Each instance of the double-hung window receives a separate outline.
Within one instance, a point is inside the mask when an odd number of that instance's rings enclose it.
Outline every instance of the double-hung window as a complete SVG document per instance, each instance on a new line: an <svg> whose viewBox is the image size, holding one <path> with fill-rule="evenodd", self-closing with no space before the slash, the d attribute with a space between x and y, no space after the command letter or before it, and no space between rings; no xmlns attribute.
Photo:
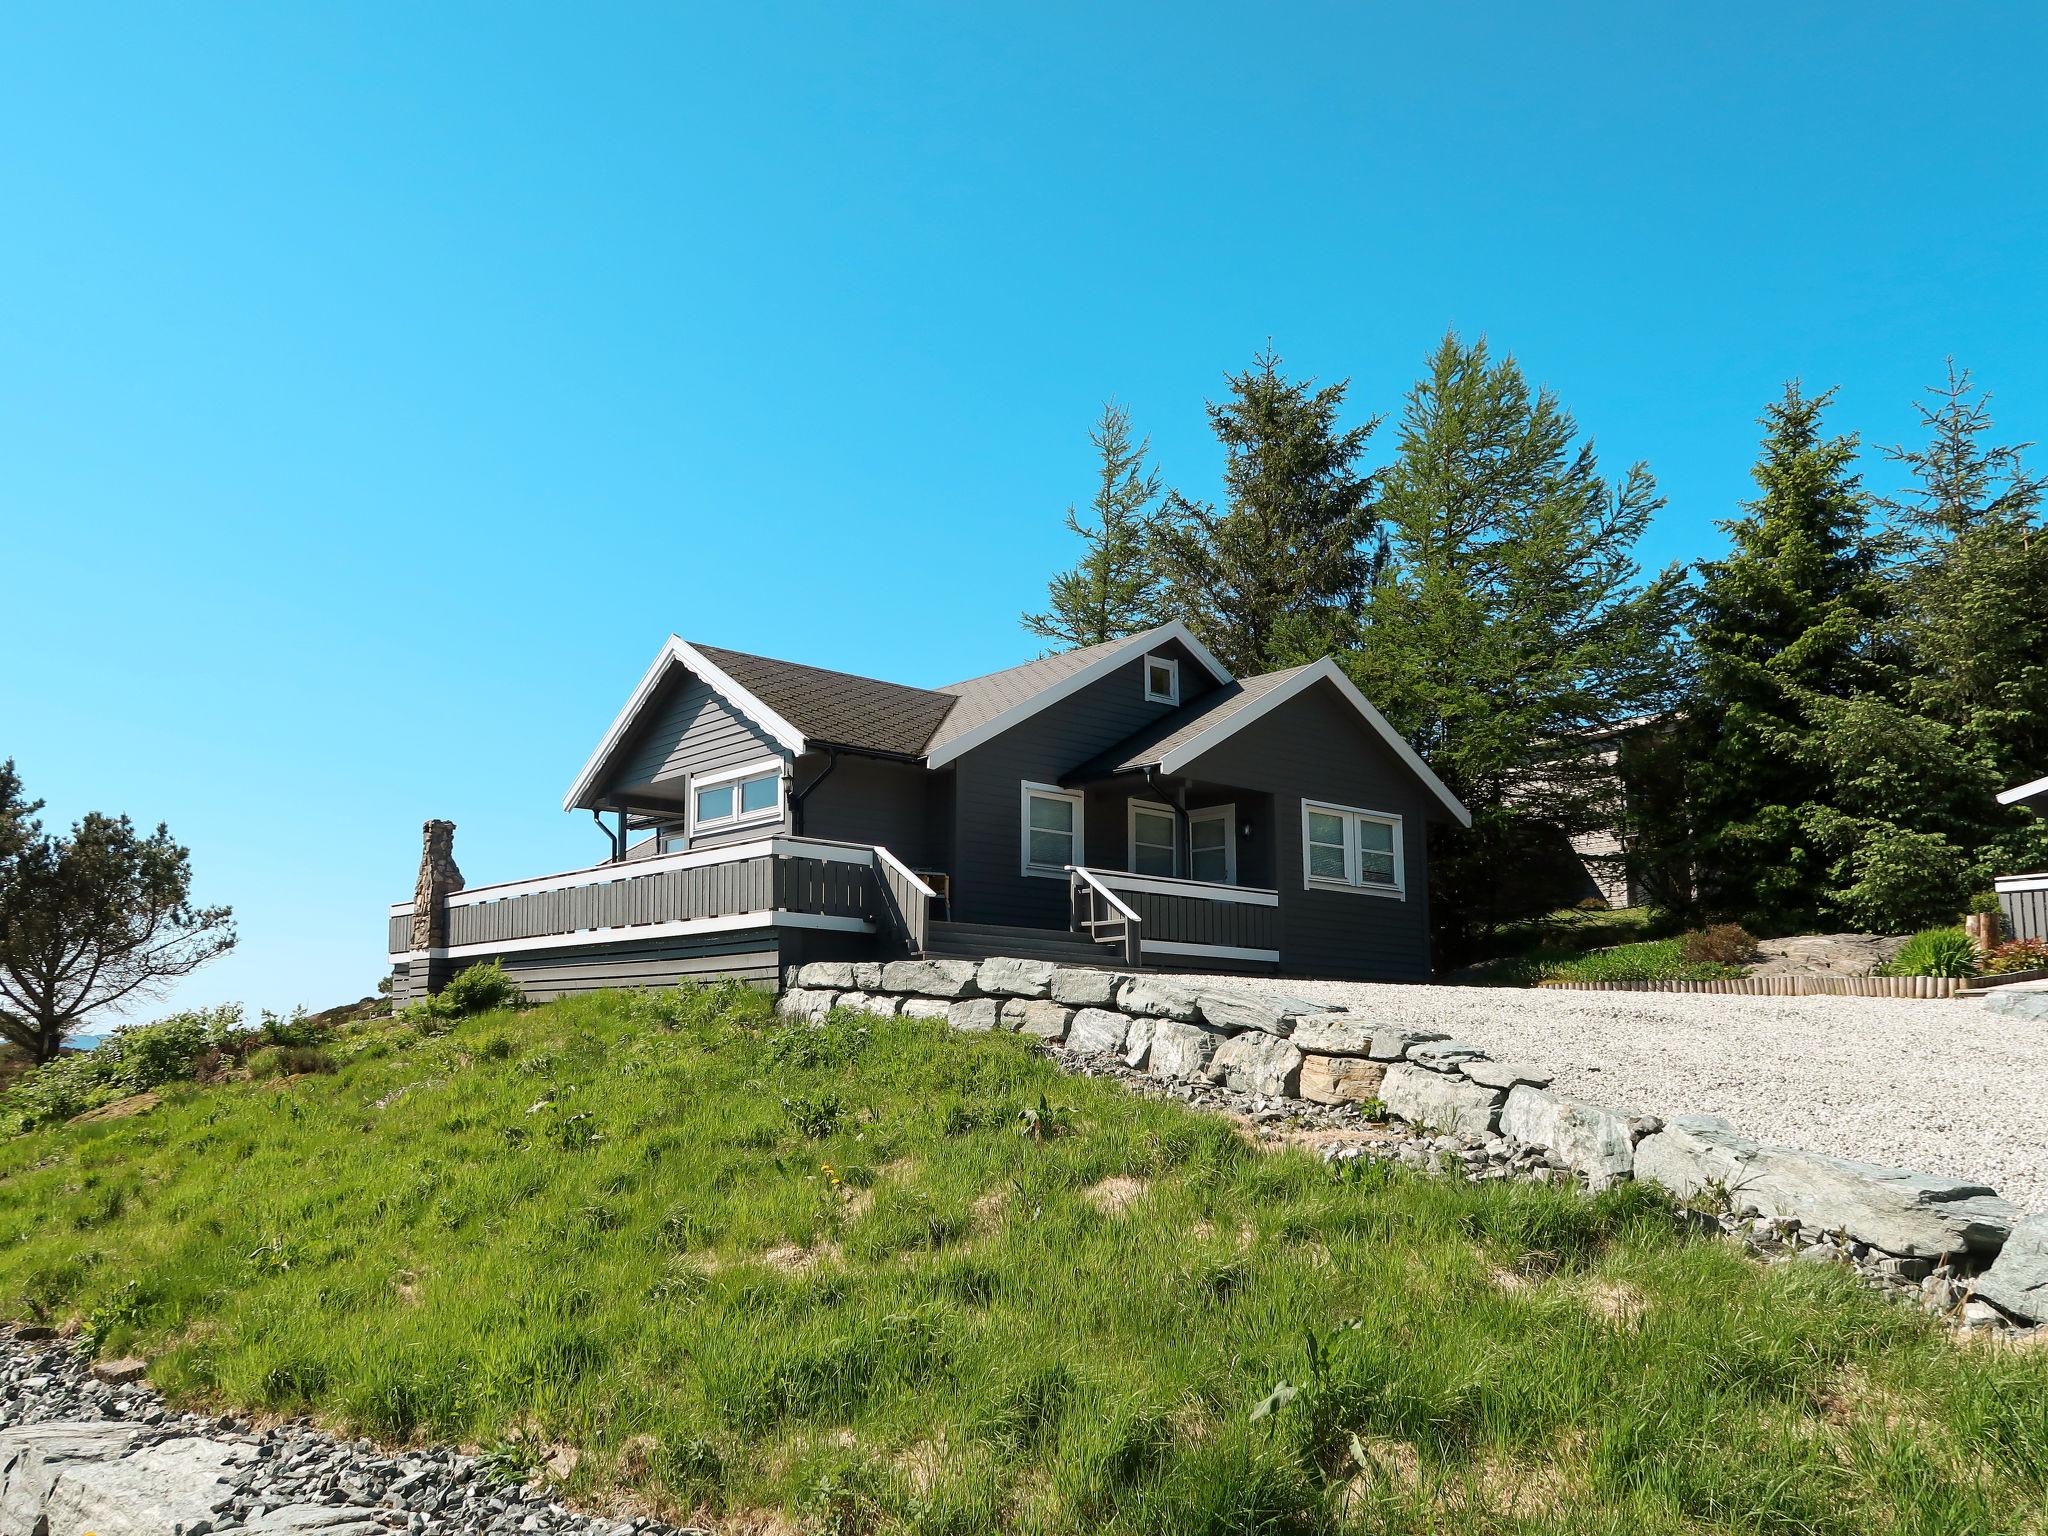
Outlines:
<svg viewBox="0 0 2048 1536"><path fill-rule="evenodd" d="M777 761L768 761L737 768L693 775L690 786L688 830L691 835L780 821L783 812L782 765Z"/></svg>
<svg viewBox="0 0 2048 1536"><path fill-rule="evenodd" d="M1021 826L1021 871L1023 875L1066 878L1067 867L1083 863L1083 795L1049 784L1022 783Z"/></svg>
<svg viewBox="0 0 2048 1536"><path fill-rule="evenodd" d="M1235 805L1226 805L1195 810L1189 813L1189 877L1198 881L1220 884L1235 884L1237 879L1235 856Z"/></svg>
<svg viewBox="0 0 2048 1536"><path fill-rule="evenodd" d="M1304 883L1307 888L1347 889L1405 897L1401 816L1306 800L1302 802Z"/></svg>
<svg viewBox="0 0 2048 1536"><path fill-rule="evenodd" d="M1134 874L1170 877L1178 875L1177 826L1174 812L1170 807L1152 802L1133 800L1129 802L1128 869Z"/></svg>

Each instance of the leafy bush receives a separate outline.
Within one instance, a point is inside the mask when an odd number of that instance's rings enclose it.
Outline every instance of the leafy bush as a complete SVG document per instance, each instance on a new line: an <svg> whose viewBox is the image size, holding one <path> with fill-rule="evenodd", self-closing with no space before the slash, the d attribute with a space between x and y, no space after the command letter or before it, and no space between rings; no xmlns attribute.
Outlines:
<svg viewBox="0 0 2048 1536"><path fill-rule="evenodd" d="M1971 897L1967 906L1967 912L1973 915L2000 914L2002 910L2000 899L1994 891L1977 893Z"/></svg>
<svg viewBox="0 0 2048 1536"><path fill-rule="evenodd" d="M1683 936L1679 943L1682 959L1690 964L1743 965L1756 956L1757 939L1741 926L1734 923L1721 923Z"/></svg>
<svg viewBox="0 0 2048 1536"><path fill-rule="evenodd" d="M1880 974L1904 977L1965 977L1975 974L1978 960L1975 944L1963 929L1954 927L1925 929L1912 935L1889 964L1881 969Z"/></svg>
<svg viewBox="0 0 2048 1536"><path fill-rule="evenodd" d="M524 991L498 960L473 965L456 974L439 991L410 1004L399 1017L425 1035L442 1032L455 1021L499 1009L519 1007L525 1003Z"/></svg>
<svg viewBox="0 0 2048 1536"><path fill-rule="evenodd" d="M309 1047L324 1044L333 1037L335 1030L327 1021L308 1016L303 1006L294 1008L290 1015L282 1017L264 1009L257 1030L265 1044L286 1047Z"/></svg>
<svg viewBox="0 0 2048 1536"><path fill-rule="evenodd" d="M11 1133L70 1118L93 1108L191 1076L198 1062L216 1053L238 1057L255 1034L242 1026L240 1006L226 1005L218 1008L186 1011L149 1024L122 1027L91 1051L66 1055L24 1074L7 1093L0 1114L0 1125Z"/></svg>
<svg viewBox="0 0 2048 1536"><path fill-rule="evenodd" d="M1994 946L1982 963L1981 974L2002 975L2048 968L2048 940L2036 939L2016 939Z"/></svg>

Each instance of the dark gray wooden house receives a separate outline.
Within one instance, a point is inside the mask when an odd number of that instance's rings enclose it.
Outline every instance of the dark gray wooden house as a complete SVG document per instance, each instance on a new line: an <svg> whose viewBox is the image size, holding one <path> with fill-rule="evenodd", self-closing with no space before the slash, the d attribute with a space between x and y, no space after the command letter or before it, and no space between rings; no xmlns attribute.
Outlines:
<svg viewBox="0 0 2048 1536"><path fill-rule="evenodd" d="M772 983L782 966L801 959L1005 953L1111 965L1419 981L1428 978L1427 824L1469 814L1332 661L1237 679L1177 622L1118 642L1059 654L932 690L669 639L565 795L564 809L595 813L614 844L610 860L587 870L462 890L417 929L409 902L391 908L391 962L401 998L478 959L501 958L535 995L722 975Z"/></svg>

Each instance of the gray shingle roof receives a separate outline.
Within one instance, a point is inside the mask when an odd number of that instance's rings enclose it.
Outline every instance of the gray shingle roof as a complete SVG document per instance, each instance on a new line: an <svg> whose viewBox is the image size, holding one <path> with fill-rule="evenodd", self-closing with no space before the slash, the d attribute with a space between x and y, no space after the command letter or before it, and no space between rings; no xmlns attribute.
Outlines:
<svg viewBox="0 0 2048 1536"><path fill-rule="evenodd" d="M1105 653L1161 631L1157 629L1100 645L1057 653L996 672L946 685L936 691L958 698L959 706L945 719L925 750L934 751L1091 665Z"/></svg>
<svg viewBox="0 0 2048 1536"><path fill-rule="evenodd" d="M807 739L838 746L907 757L921 756L929 739L958 701L950 694L698 644L694 647L745 689L796 727Z"/></svg>
<svg viewBox="0 0 2048 1536"><path fill-rule="evenodd" d="M1077 783L1135 771L1159 763L1169 753L1225 722L1275 687L1288 681L1307 668L1298 667L1237 680L1218 688L1114 746L1065 776L1066 783Z"/></svg>

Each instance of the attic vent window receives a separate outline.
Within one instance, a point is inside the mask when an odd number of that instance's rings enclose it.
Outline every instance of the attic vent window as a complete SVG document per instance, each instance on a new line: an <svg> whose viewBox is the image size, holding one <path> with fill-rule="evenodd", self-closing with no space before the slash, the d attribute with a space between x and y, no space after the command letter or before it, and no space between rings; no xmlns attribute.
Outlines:
<svg viewBox="0 0 2048 1536"><path fill-rule="evenodd" d="M1175 659L1149 654L1143 662L1144 696L1147 701L1175 705L1179 703L1178 663Z"/></svg>

